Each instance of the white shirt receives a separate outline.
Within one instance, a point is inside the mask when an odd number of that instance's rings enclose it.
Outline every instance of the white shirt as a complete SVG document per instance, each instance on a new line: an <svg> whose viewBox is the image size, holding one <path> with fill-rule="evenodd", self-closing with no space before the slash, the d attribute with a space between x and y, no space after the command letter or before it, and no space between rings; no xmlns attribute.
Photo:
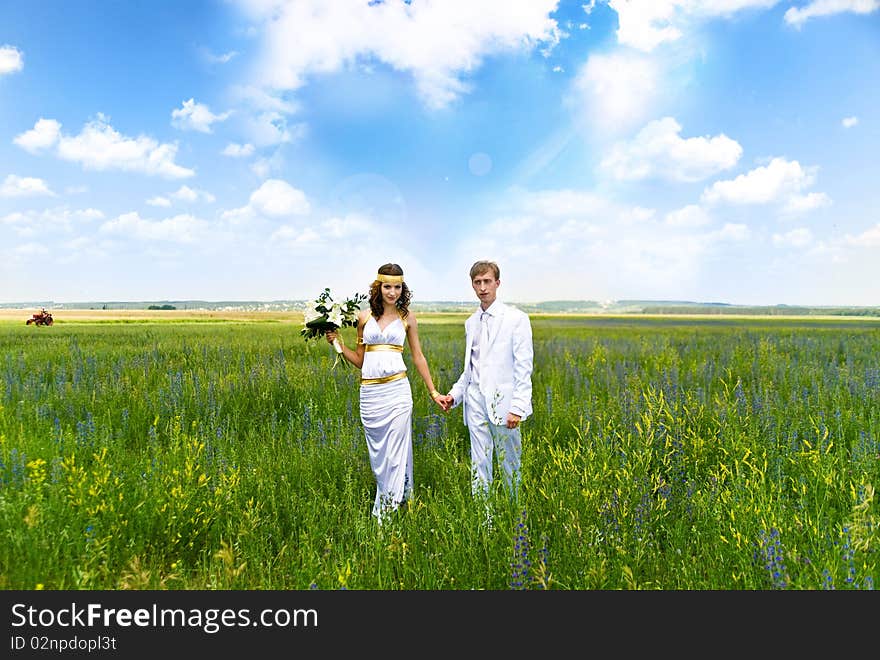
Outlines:
<svg viewBox="0 0 880 660"><path fill-rule="evenodd" d="M471 383L475 385L479 385L479 371L482 343L488 340L493 314L491 313L492 305L488 309L481 312L480 319L480 333L474 337L471 350Z"/></svg>

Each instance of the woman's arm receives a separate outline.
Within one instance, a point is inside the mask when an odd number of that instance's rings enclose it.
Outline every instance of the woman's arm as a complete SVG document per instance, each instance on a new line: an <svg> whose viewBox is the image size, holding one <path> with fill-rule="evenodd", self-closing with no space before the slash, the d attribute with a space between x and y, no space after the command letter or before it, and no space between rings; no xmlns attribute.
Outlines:
<svg viewBox="0 0 880 660"><path fill-rule="evenodd" d="M443 408L442 396L436 389L433 382L427 360L422 351L419 340L417 320L414 313L410 312L407 318L407 322L408 326L407 331L413 363L426 386L432 399Z"/></svg>
<svg viewBox="0 0 880 660"><path fill-rule="evenodd" d="M353 350L345 346L343 339L336 331L326 332L325 337L328 343L332 345L334 339L338 338L342 348L342 356L358 369L362 367L363 363L365 348L362 342L363 330L370 311L364 310L358 314L357 335L357 340L356 349Z"/></svg>

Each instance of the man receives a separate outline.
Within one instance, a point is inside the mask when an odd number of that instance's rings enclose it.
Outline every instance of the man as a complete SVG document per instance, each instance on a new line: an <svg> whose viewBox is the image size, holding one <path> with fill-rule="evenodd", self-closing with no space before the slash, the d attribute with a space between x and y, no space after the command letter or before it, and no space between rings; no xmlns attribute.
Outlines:
<svg viewBox="0 0 880 660"><path fill-rule="evenodd" d="M516 497L519 485L522 447L520 424L532 413L532 396L533 343L529 317L523 312L496 299L500 280L500 269L494 261L477 261L470 269L471 283L481 305L465 322L466 338L463 372L441 403L446 410L462 404L464 421L469 430L473 478L472 487L474 494L487 494L493 479L493 449L497 454L501 471L512 496Z"/></svg>

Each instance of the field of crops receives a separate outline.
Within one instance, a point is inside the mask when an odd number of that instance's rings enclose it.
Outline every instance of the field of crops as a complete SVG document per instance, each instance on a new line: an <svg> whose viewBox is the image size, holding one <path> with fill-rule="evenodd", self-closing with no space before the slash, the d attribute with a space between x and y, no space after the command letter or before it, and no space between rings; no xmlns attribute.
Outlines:
<svg viewBox="0 0 880 660"><path fill-rule="evenodd" d="M52 328L25 326L23 320L0 321L0 589L443 589L664 589L669 590L872 589L880 567L880 507L875 489L880 481L880 324L875 320L533 317L533 321L535 350L534 415L523 424L523 488L517 503L498 490L489 497L494 521L487 526L484 506L471 498L467 436L459 408L439 414L418 377L413 375L415 498L380 528L370 514L375 487L358 416L358 372L346 364L332 368L334 354L325 342L305 344L292 319L128 319L126 323L58 319ZM421 316L421 340L438 387L445 392L462 368L463 316Z"/></svg>

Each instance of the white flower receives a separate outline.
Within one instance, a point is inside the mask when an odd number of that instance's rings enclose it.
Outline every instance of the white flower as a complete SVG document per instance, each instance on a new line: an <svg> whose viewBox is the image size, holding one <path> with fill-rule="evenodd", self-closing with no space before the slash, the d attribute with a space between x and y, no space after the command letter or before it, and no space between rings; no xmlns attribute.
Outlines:
<svg viewBox="0 0 880 660"><path fill-rule="evenodd" d="M360 304L366 300L367 296L363 294L358 294L341 302L334 302L331 296L329 288L325 288L323 293L312 302L303 306L303 327L300 332L301 336L308 340L324 336L330 329L346 327L356 327Z"/></svg>
<svg viewBox="0 0 880 660"><path fill-rule="evenodd" d="M322 318L323 314L317 311L312 307L306 305L304 309L304 323L309 323L317 319Z"/></svg>
<svg viewBox="0 0 880 660"><path fill-rule="evenodd" d="M334 303L328 315L328 321L341 328L343 324L343 311L340 305L336 303Z"/></svg>

